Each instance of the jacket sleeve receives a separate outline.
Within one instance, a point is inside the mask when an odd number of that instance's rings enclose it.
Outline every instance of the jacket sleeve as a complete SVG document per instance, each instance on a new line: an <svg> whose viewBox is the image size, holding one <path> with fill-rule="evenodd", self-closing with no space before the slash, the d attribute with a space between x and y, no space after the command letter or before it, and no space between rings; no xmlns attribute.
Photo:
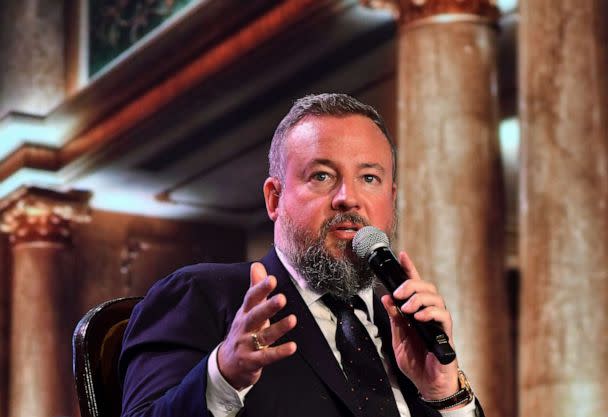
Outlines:
<svg viewBox="0 0 608 417"><path fill-rule="evenodd" d="M160 417L169 416L194 417L209 416L205 398L207 375L207 362L210 353L224 337L226 327L225 312L218 311L217 304L209 303L205 294L200 290L191 273L179 271L153 286L146 296L135 308L126 330L118 369L123 379L122 417Z"/></svg>

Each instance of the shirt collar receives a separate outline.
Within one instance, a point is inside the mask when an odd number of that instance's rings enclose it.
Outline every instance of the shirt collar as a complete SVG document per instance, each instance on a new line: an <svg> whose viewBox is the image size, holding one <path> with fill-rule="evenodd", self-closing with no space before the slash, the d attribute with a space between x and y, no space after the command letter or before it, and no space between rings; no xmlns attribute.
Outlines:
<svg viewBox="0 0 608 417"><path fill-rule="evenodd" d="M275 250L279 259L289 274L292 281L308 307L320 300L325 293L320 293L312 289L291 263L285 254L280 249L275 246ZM364 302L366 306L369 319L373 322L374 317L373 298L373 288L368 288L359 292L358 294Z"/></svg>

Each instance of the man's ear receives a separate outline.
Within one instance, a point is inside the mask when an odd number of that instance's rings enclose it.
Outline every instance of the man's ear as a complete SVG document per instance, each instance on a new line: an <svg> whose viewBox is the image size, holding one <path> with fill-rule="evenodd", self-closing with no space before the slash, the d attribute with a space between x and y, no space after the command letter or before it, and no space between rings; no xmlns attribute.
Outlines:
<svg viewBox="0 0 608 417"><path fill-rule="evenodd" d="M272 177L268 177L264 183L263 190L266 205L267 213L269 217L273 222L277 220L278 215L278 211L279 201L281 193L281 185L280 181L276 178Z"/></svg>

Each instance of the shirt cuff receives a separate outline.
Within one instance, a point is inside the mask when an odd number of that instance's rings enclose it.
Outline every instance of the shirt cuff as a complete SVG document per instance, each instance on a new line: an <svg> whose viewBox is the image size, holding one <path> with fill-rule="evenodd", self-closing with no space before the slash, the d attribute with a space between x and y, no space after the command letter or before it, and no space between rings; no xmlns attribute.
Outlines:
<svg viewBox="0 0 608 417"><path fill-rule="evenodd" d="M463 407L454 410L444 411L440 411L441 417L475 417L476 402L474 398L472 401Z"/></svg>
<svg viewBox="0 0 608 417"><path fill-rule="evenodd" d="M244 405L244 399L253 386L250 386L240 391L238 391L229 384L224 378L219 370L217 359L217 353L221 343L209 354L208 365L206 392L205 392L207 408L215 417L234 417Z"/></svg>

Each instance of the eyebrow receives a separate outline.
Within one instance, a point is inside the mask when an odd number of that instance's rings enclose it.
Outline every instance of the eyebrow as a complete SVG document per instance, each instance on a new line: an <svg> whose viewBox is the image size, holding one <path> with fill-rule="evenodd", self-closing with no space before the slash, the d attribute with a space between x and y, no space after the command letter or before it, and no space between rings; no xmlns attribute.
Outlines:
<svg viewBox="0 0 608 417"><path fill-rule="evenodd" d="M385 168L381 165L377 163L371 163L361 163L357 166L361 169L369 168L377 170L383 174L386 172ZM328 159L319 158L311 161L310 165L326 165L330 167L335 168L336 164L332 160Z"/></svg>
<svg viewBox="0 0 608 417"><path fill-rule="evenodd" d="M375 169L381 172L381 173L385 173L385 170L383 166L377 163L363 163L359 164L360 169L361 168L370 168Z"/></svg>

